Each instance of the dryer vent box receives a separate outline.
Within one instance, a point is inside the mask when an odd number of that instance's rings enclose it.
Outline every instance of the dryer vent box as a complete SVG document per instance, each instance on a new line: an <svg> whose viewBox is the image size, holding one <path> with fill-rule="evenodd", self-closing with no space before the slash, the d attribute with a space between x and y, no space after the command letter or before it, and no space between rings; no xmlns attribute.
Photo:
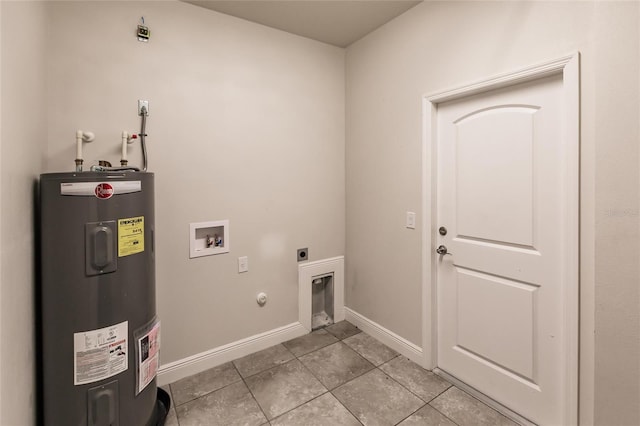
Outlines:
<svg viewBox="0 0 640 426"><path fill-rule="evenodd" d="M330 325L334 323L334 278L333 273L321 276L312 278L312 331Z"/></svg>

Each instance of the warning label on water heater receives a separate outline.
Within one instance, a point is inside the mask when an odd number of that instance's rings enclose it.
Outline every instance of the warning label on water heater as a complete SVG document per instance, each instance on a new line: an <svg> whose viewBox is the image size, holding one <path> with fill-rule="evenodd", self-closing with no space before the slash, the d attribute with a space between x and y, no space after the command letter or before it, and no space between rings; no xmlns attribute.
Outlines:
<svg viewBox="0 0 640 426"><path fill-rule="evenodd" d="M128 321L100 329L74 333L74 385L81 385L98 381L115 375L127 370L128 366Z"/></svg>
<svg viewBox="0 0 640 426"><path fill-rule="evenodd" d="M160 322L157 321L152 324L151 328L146 330L141 337L138 332L133 335L136 340L136 350L137 366L136 364L137 380L136 395L140 393L156 377L158 369L159 363L160 333Z"/></svg>
<svg viewBox="0 0 640 426"><path fill-rule="evenodd" d="M118 219L118 257L122 257L142 252L144 251L144 216L137 217Z"/></svg>

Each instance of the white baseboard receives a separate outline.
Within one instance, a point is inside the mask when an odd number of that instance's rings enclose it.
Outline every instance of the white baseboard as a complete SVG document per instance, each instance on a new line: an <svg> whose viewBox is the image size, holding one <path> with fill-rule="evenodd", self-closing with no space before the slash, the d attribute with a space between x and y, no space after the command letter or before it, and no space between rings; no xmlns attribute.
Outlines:
<svg viewBox="0 0 640 426"><path fill-rule="evenodd" d="M404 356L421 365L423 364L423 352L422 348L412 343L375 322L356 312L345 306L345 319L382 343Z"/></svg>
<svg viewBox="0 0 640 426"><path fill-rule="evenodd" d="M159 369L157 380L159 386L165 385L236 359L309 333L298 321L285 326L281 327L243 339L163 365Z"/></svg>

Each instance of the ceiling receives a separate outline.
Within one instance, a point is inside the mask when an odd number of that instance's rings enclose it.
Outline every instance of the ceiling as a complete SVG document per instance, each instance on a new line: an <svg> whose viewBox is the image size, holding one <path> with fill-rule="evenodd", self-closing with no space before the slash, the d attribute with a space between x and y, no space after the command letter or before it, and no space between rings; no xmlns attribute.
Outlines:
<svg viewBox="0 0 640 426"><path fill-rule="evenodd" d="M188 3L302 36L340 47L346 47L422 1L396 0L233 0L182 0Z"/></svg>

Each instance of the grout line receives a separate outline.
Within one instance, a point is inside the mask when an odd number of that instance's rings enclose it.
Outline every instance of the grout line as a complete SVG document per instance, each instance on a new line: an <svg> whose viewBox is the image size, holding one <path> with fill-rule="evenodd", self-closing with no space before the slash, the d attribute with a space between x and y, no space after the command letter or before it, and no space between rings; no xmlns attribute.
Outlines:
<svg viewBox="0 0 640 426"><path fill-rule="evenodd" d="M426 402L423 405L396 424L400 423L427 405L428 405L435 410L457 425L457 423L431 405L430 403L450 389L455 386L446 380L444 381L450 385L445 389L429 400L427 401L420 396L415 393L406 386L380 368L381 366L386 364L397 358L403 355L399 355L384 363L377 367L375 367L392 380L398 384L420 400ZM434 374L429 370L424 369L424 370ZM414 362L413 361L407 358L410 362Z"/></svg>
<svg viewBox="0 0 640 426"><path fill-rule="evenodd" d="M349 338L362 333L367 334L356 326L359 332L345 337L338 340L341 342L352 350L358 355L373 366L373 368L363 373L336 387L330 391L332 395L338 402L342 406L362 425L365 425L360 420L357 415L353 412L337 398L337 396L333 394L333 390L335 390L351 382L364 375L372 372L378 368L384 375L385 373L377 366L367 359L354 348L344 342L345 339ZM400 355L396 355L398 356L391 358L393 359ZM394 379L387 375L389 377L393 380ZM379 365L383 365L383 363Z"/></svg>
<svg viewBox="0 0 640 426"><path fill-rule="evenodd" d="M419 395L414 392L398 380L380 368L379 367L386 364L392 360L382 364L378 367L380 371L402 387L418 398L422 401L427 405L428 404L435 399L445 392L453 386L455 386L445 380L445 382L449 384L449 386L441 392L434 397L428 400L424 399ZM424 370L433 374L431 371L424 369ZM410 359L406 358L411 362L414 363ZM398 358L396 357L391 360Z"/></svg>
<svg viewBox="0 0 640 426"><path fill-rule="evenodd" d="M443 416L454 424L459 426L459 423L456 422L451 418L444 413L439 410L435 407L430 404L430 403L426 405L428 405Z"/></svg>
<svg viewBox="0 0 640 426"><path fill-rule="evenodd" d="M475 388L459 380L443 371L439 370L438 375L454 385L453 386L465 394L491 410L498 413L499 415L520 426L530 425L533 426L537 426L536 425L512 410L496 401L479 391Z"/></svg>
<svg viewBox="0 0 640 426"><path fill-rule="evenodd" d="M333 393L333 391L359 377L373 370L373 369L367 371L356 377L351 379L348 381L338 386L337 386L323 394L329 393L345 410L347 410L360 425L364 425L360 420L356 414L355 414L336 397ZM354 335L359 334L358 332L354 334L343 338L342 339L330 332L326 330L328 334L334 336L337 340L338 338L337 342L331 343L333 344L341 342L345 344L347 347L350 347L343 342L343 340ZM300 355L300 357L310 354L326 347L331 346L329 345L316 349L306 354ZM315 377L319 380L306 366L302 361L299 362ZM294 354L294 355L299 361L299 357ZM358 352L354 350L359 356L361 356ZM357 329L361 332L363 330ZM321 329L325 329L325 327ZM374 368L375 370L375 365Z"/></svg>
<svg viewBox="0 0 640 426"><path fill-rule="evenodd" d="M350 379L346 382L335 387L334 390L366 374L371 372L379 367L375 365L365 358L357 351L342 341L348 338L364 332L362 330L356 327L360 332L353 334L341 338L325 330L326 333L332 336L337 340L298 356L293 353L288 347L283 344L287 342L278 343L281 345L293 356L293 358L282 363L273 366L259 372L243 378L235 364L234 360L229 361L240 378L219 388L206 393L190 400L181 403L180 406L188 404L207 396L215 392L220 391L232 385L242 382L250 394L267 421L270 426L272 421L328 393L344 408L354 417L359 424L363 425L359 418L350 410L333 394L332 390L329 390L306 366L299 358L320 350L337 343L342 342L347 347L354 351L360 357L370 364L373 368L364 372L357 376ZM326 391L317 396L294 407L279 415L270 420L267 414L257 400L247 383L245 380L254 376L287 364L295 360L298 361L302 366L306 370L315 378L319 381ZM176 414L176 420L180 426L180 420L178 417L177 408L178 406L173 398L173 390L171 387L171 383L164 385L168 387L174 403L172 406ZM191 377L201 373L196 374L189 377ZM392 380L396 380L389 376ZM311 335L310 333L305 336Z"/></svg>
<svg viewBox="0 0 640 426"><path fill-rule="evenodd" d="M406 386L401 383L392 376L385 372L385 371L378 367L379 371L386 376L406 390L412 395L418 398L421 401L425 403L421 406L421 407L429 403L426 401L421 397L412 391Z"/></svg>
<svg viewBox="0 0 640 426"><path fill-rule="evenodd" d="M186 405L208 396L214 393L222 390L228 387L238 383L241 381L244 381L240 375L240 380L236 380L221 387L201 395L182 403L178 405L173 403L172 406L175 410L176 414L176 418L178 422L178 426L180 426L180 421L178 417L177 407ZM233 367L235 368L235 364ZM246 387L246 382L245 385Z"/></svg>
<svg viewBox="0 0 640 426"><path fill-rule="evenodd" d="M337 341L328 343L328 344L322 346L314 349L308 352L298 355L297 355L290 350L291 353L297 358L301 357L314 352L318 350L322 349L333 344L340 342L341 340L338 339ZM328 334L337 339L337 338L329 333ZM313 333L310 333L304 336L308 336Z"/></svg>
<svg viewBox="0 0 640 426"><path fill-rule="evenodd" d="M246 382L245 379L240 373L237 367L233 361L230 361L237 373L240 377L244 385L249 392L254 401L260 410L267 421L268 424L271 425L269 418L262 407L257 400L251 389Z"/></svg>
<svg viewBox="0 0 640 426"><path fill-rule="evenodd" d="M167 384L166 386L169 390L170 399L173 403L172 402L171 407L167 414L167 419L170 414L172 409L174 411L177 425L180 426L180 422L178 417L177 406L175 403L175 401L173 393L173 389L171 388L171 384ZM166 423L166 419L165 417L165 421Z"/></svg>
<svg viewBox="0 0 640 426"><path fill-rule="evenodd" d="M379 367L380 367L387 364L396 359L400 357L403 357L403 355L397 354L397 355L383 362L376 366Z"/></svg>
<svg viewBox="0 0 640 426"><path fill-rule="evenodd" d="M305 363L300 360L300 359L296 357L296 358L300 363L306 371L307 371L329 392L331 390L320 380L321 379L312 372L305 364ZM308 354L302 355L305 356L317 351L313 351ZM337 342L333 344L340 343L338 342Z"/></svg>
<svg viewBox="0 0 640 426"><path fill-rule="evenodd" d="M258 402L255 396L247 384L244 377L240 373L235 364L231 361L234 367L242 379L253 398L256 402L263 413L269 424L271 424L271 420L274 420L281 416L282 416L316 399L325 394L330 392L327 388L300 360L298 356L297 356L283 344L284 342L279 344L284 346L286 350L292 354L294 358L285 362L271 367L254 374L246 377L249 378L254 376L281 366L289 363L293 361L298 361L302 367L306 370L324 387L326 391L317 396L294 407L280 414L272 419L270 419ZM312 351L300 356L304 356L329 346L327 345ZM334 342L334 344L339 342ZM306 334L308 335L312 333Z"/></svg>
<svg viewBox="0 0 640 426"><path fill-rule="evenodd" d="M323 383L321 379L317 376L298 358L301 364L329 391L331 391L360 377L369 372L375 370L376 366L351 347L343 342L343 340L338 340L338 341L322 348L313 351L301 356L302 357L309 355L313 353L329 347L336 344L341 343L349 349L351 350L359 357L371 366L372 368L357 375L351 378L345 382L333 387L331 390L329 387Z"/></svg>
<svg viewBox="0 0 640 426"><path fill-rule="evenodd" d="M288 348L283 344L287 342L282 342L278 344L282 346L283 346L287 352L291 354L294 358L296 357L294 353Z"/></svg>
<svg viewBox="0 0 640 426"><path fill-rule="evenodd" d="M230 361L236 370L255 401L269 423L273 420L314 400L325 394L330 392L326 386L300 361L299 356L295 355L292 351L283 344L284 343L280 343L288 352L292 354L294 358L283 363L271 367L246 377L246 378L241 375L234 362ZM280 414L272 419L270 419L258 402L255 396L247 384L245 379L246 379L289 363L295 360L299 362L305 370L306 370L327 390L321 394L290 409ZM339 340L325 346L315 349L307 353L299 355L301 357L307 355L341 341ZM310 335L310 333L304 336Z"/></svg>
<svg viewBox="0 0 640 426"><path fill-rule="evenodd" d="M436 399L442 395L449 390L455 387L456 386L447 381L447 383L450 383L450 386L435 397L430 401L429 401L427 405L428 405L439 413L441 414L455 424L458 425L458 423L441 411L436 407L430 404Z"/></svg>
<svg viewBox="0 0 640 426"><path fill-rule="evenodd" d="M338 399L336 395L333 394L333 391L330 391L331 394L341 406L345 408L361 425L364 425L360 420L356 414L352 412L349 408ZM341 386L337 387L334 390L340 387Z"/></svg>
<svg viewBox="0 0 640 426"><path fill-rule="evenodd" d="M400 421L396 425L407 419L409 417L414 414L421 409L428 405L430 407L442 415L453 423L453 424L458 425L454 420L450 418L435 407L430 404L433 401L453 387L456 387L449 382L445 380L449 385L448 387L429 400L425 402L425 404L420 407L412 413ZM413 392L393 377L388 374L382 370L381 371L401 386L407 390L412 394L417 397L422 401L426 400ZM434 374L429 369L424 371L428 371ZM414 361L408 360L412 363Z"/></svg>
<svg viewBox="0 0 640 426"><path fill-rule="evenodd" d="M423 408L429 404L427 403L425 403L425 404L419 407L414 411L410 413L410 414L403 418L394 425L398 425L401 423L405 420L412 416L416 413Z"/></svg>
<svg viewBox="0 0 640 426"><path fill-rule="evenodd" d="M433 398L429 401L427 402L429 403L433 401L442 395L446 392L453 387L456 387L452 384L448 387L437 395L437 396ZM449 383L448 381L447 383Z"/></svg>
<svg viewBox="0 0 640 426"><path fill-rule="evenodd" d="M179 404L175 404L175 400L173 400L174 402L174 407L182 406L207 396L213 393L223 389L239 382L242 380L242 377L238 374L240 376L240 380L236 380L218 388L210 391L186 401ZM188 377L192 377L199 374L200 374L204 373L202 372ZM235 368L235 365L232 366ZM214 367L212 368L216 368L218 367ZM172 392L172 396L173 398L173 394ZM204 370L207 371L209 370Z"/></svg>
<svg viewBox="0 0 640 426"><path fill-rule="evenodd" d="M251 374L245 377L240 374L239 370L235 369L239 372L238 373L242 379L247 379L265 372L284 365L296 359L295 355L292 354L294 357L283 362L264 369L256 373ZM233 361L229 361L233 363L235 360ZM276 346L278 345L273 345ZM234 366L235 368L235 363Z"/></svg>
<svg viewBox="0 0 640 426"><path fill-rule="evenodd" d="M288 413L301 407L306 404L311 402L331 392L327 390L327 391L315 397L296 406L287 411L280 414L273 419L272 420L275 420L283 416ZM269 420L270 423L272 421L270 420Z"/></svg>
<svg viewBox="0 0 640 426"><path fill-rule="evenodd" d="M364 422L363 424L362 422L355 413L354 413L345 405L334 395L332 393L332 395L340 405L346 409L353 417L359 424L364 426Z"/></svg>

